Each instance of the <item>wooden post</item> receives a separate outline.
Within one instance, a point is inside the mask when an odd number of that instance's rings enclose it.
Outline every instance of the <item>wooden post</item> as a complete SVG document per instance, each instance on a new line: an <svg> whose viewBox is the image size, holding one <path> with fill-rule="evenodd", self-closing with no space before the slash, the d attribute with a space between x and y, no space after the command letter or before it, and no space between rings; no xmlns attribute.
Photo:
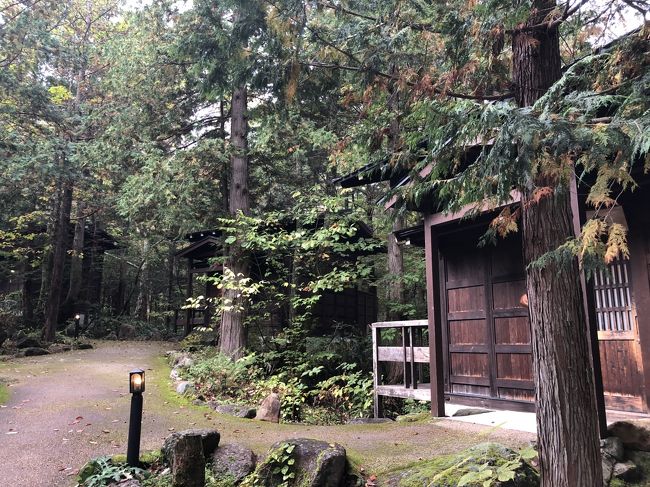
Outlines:
<svg viewBox="0 0 650 487"><path fill-rule="evenodd" d="M411 386L413 389L417 389L417 379L415 375L415 364L413 336L413 326L408 328L409 333L410 351L410 364Z"/></svg>
<svg viewBox="0 0 650 487"><path fill-rule="evenodd" d="M584 272L580 271L580 281L586 320L587 330L589 338L596 403L599 425L600 437L604 439L607 435L607 424L601 363L598 336L595 301L594 297L593 282L586 279ZM571 179L570 189L574 231L576 236L580 236L582 224L586 221L586 212L583 204L580 204L575 176L574 174Z"/></svg>
<svg viewBox="0 0 650 487"><path fill-rule="evenodd" d="M402 341L403 359L403 377L404 387L407 388L409 387L408 373L407 366L407 362L406 339L406 329L402 325L401 330Z"/></svg>
<svg viewBox="0 0 650 487"><path fill-rule="evenodd" d="M373 356L373 379L374 411L374 417L377 418L382 414L381 399L377 392L377 390L379 383L379 374L378 351L379 341L378 330L375 326L371 325L372 340Z"/></svg>
<svg viewBox="0 0 650 487"><path fill-rule="evenodd" d="M431 223L431 216L427 215L424 222L425 242L426 275L427 291L427 308L430 352L431 410L433 417L445 417L445 412L442 340L442 328L440 312L441 308L440 301L439 283L437 279L439 275L438 238Z"/></svg>
<svg viewBox="0 0 650 487"><path fill-rule="evenodd" d="M188 260L188 273L187 280L188 278L187 289L187 298L192 297L193 291L193 276L192 272L193 264L193 258L190 257ZM191 319L193 315L193 311L190 307L186 311L186 317L184 331L184 336L188 336L191 331Z"/></svg>

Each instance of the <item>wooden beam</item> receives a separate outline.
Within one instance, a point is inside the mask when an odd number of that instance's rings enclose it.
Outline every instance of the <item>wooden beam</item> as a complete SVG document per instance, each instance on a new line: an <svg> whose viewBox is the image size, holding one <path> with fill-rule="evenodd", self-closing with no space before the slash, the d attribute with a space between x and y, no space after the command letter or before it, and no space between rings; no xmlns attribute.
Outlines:
<svg viewBox="0 0 650 487"><path fill-rule="evenodd" d="M376 355L378 362L386 361L393 362L403 362L403 351L402 347L376 346L373 344L375 353L372 358ZM430 351L429 347L414 347L406 347L406 361L411 363L411 356L415 358L414 363L429 363L430 359Z"/></svg>
<svg viewBox="0 0 650 487"><path fill-rule="evenodd" d="M430 360L431 394L430 393L432 415L436 417L445 417L445 409L443 363L443 353L441 311L439 285L439 249L438 236L434 233L432 221L433 215L428 215L424 221L427 295L427 307L429 338Z"/></svg>
<svg viewBox="0 0 650 487"><path fill-rule="evenodd" d="M583 270L580 273L580 279L586 323L586 330L589 340L596 404L599 425L600 437L604 439L607 435L607 425L603 381L598 336L595 301L593 287L593 282L587 281ZM573 221L574 232L577 237L581 234L582 224L586 222L586 210L584 204L581 204L578 195L577 186L575 175L572 175L570 182L570 199Z"/></svg>

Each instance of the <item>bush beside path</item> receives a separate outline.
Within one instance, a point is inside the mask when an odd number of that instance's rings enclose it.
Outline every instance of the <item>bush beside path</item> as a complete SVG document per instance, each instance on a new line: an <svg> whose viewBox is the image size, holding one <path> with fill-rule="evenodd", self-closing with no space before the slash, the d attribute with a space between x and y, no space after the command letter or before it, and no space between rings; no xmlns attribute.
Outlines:
<svg viewBox="0 0 650 487"><path fill-rule="evenodd" d="M190 401L175 394L171 387L169 369L162 355L170 346L160 342L97 342L94 349L20 359L0 364L0 379L9 382L10 398L0 409L0 457L3 485L28 485L32 487L74 486L76 472L89 458L125 452L130 398L128 391L128 371L136 366L147 370L142 431L142 449L158 449L169 433L189 428L216 428L227 442L242 443L261 455L275 442L289 438L306 437L339 443L345 447L349 456L369 473L378 474L400 465L458 451L481 442L495 441L517 449L534 438L531 434L484 427L447 420L427 421L406 424L396 423L361 425L312 426L292 424L273 424L221 415L205 407L192 405Z"/></svg>

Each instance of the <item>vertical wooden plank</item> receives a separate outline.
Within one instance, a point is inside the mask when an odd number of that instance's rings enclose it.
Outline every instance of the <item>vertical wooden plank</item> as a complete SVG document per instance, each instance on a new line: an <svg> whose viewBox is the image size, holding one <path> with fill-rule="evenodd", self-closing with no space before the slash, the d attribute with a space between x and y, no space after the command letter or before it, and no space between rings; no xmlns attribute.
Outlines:
<svg viewBox="0 0 650 487"><path fill-rule="evenodd" d="M413 328L412 326L408 328L409 332L410 352L410 367L411 385L413 389L417 389L417 379L415 375L415 365L414 346L413 339L414 341L413 332Z"/></svg>
<svg viewBox="0 0 650 487"><path fill-rule="evenodd" d="M378 379L379 375L378 364L378 346L379 346L377 334L378 334L378 329L371 324L372 339L373 359L373 378L374 386L373 390L374 400L374 417L376 418L380 417L380 411L379 396L377 393L377 388L379 384L379 380Z"/></svg>
<svg viewBox="0 0 650 487"><path fill-rule="evenodd" d="M192 272L193 262L193 258L190 257L188 260L188 273L187 294L187 298L191 298L193 293L193 276ZM186 316L184 331L184 336L188 336L191 331L191 319L193 315L193 309L187 309Z"/></svg>
<svg viewBox="0 0 650 487"><path fill-rule="evenodd" d="M488 373L490 381L490 395L495 398L499 397L496 382L498 373L497 366L497 359L495 349L495 325L493 316L494 304L492 277L492 256L486 252L480 251L485 257L482 259L485 267L484 273L485 277L484 282L485 289L484 293L485 299L485 312L486 334L485 340L488 348ZM496 252L493 248L491 252Z"/></svg>
<svg viewBox="0 0 650 487"><path fill-rule="evenodd" d="M641 395L646 413L650 408L650 276L647 251L650 236L645 228L649 222L644 222L638 213L638 209L646 211L642 202L634 200L631 206L635 209L624 207L624 209L629 228L629 235L628 242L631 263L629 276L633 302L636 308L636 322L638 333L640 361L643 379L643 390Z"/></svg>
<svg viewBox="0 0 650 487"><path fill-rule="evenodd" d="M402 341L403 361L403 377L404 387L407 388L409 387L408 373L407 366L407 362L406 339L406 329L402 325L401 330Z"/></svg>
<svg viewBox="0 0 650 487"><path fill-rule="evenodd" d="M595 391L595 395L600 434L601 438L607 437L607 426L603 382L597 328L597 322L595 310L595 301L593 285L593 281L587 281L584 272L580 272L580 279L586 322L586 331L589 337L591 359ZM579 200L577 185L575 175L572 175L570 182L570 200L572 213L574 232L576 236L580 236L582 224L586 221L586 213L584 205Z"/></svg>
<svg viewBox="0 0 650 487"><path fill-rule="evenodd" d="M442 331L440 297L439 266L439 245L438 238L431 220L431 215L426 215L424 223L427 294L427 307L429 338L430 358L431 394L431 411L433 416L444 417L445 413L442 342Z"/></svg>

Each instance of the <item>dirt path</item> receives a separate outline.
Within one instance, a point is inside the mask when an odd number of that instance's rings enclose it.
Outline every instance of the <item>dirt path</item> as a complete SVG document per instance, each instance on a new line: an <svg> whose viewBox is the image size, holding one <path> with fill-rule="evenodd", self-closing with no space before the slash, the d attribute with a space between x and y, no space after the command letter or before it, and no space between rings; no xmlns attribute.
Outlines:
<svg viewBox="0 0 650 487"><path fill-rule="evenodd" d="M136 366L147 370L147 378L142 433L142 449L158 449L170 431L196 427L212 427L221 431L222 443L241 442L261 453L277 440L293 437L307 437L339 442L345 446L350 456L363 464L367 471L379 473L393 466L460 450L478 442L492 440L516 447L532 439L532 435L443 420L432 423L330 426L277 425L233 418L217 414L204 407L195 406L172 393L168 379L169 369L160 357L169 344L136 342L99 342L95 349L40 357L20 359L0 365L0 378L11 380L9 401L0 408L0 485L18 485L28 487L72 486L77 471L90 457L125 452L129 408L128 371Z"/></svg>

